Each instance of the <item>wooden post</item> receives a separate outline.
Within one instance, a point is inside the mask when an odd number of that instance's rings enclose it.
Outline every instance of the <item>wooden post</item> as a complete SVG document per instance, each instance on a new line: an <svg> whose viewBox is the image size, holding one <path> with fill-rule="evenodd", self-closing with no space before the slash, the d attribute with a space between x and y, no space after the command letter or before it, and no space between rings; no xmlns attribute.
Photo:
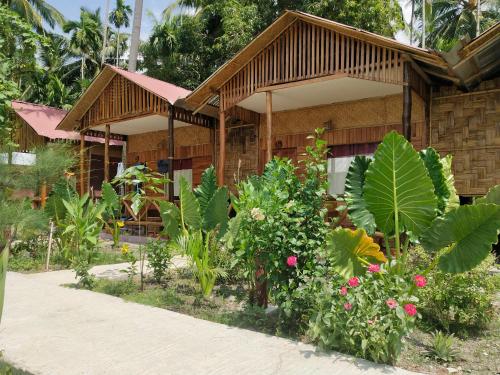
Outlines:
<svg viewBox="0 0 500 375"><path fill-rule="evenodd" d="M412 98L411 87L409 82L410 68L410 62L404 62L403 67L403 80L405 84L403 87L403 111L402 118L403 130L403 134L407 140L411 142L411 120L412 102Z"/></svg>
<svg viewBox="0 0 500 375"><path fill-rule="evenodd" d="M45 208L46 203L47 199L47 185L46 181L43 181L40 188L40 205L42 209Z"/></svg>
<svg viewBox="0 0 500 375"><path fill-rule="evenodd" d="M215 167L216 161L216 123L214 120L212 123L213 126L210 129L210 137L211 147L212 159L212 163Z"/></svg>
<svg viewBox="0 0 500 375"><path fill-rule="evenodd" d="M84 184L85 162L85 136L82 132L80 135L80 151L79 155L80 159L80 174L79 178L80 186L80 195L83 195L85 192Z"/></svg>
<svg viewBox="0 0 500 375"><path fill-rule="evenodd" d="M224 186L224 180L225 158L225 140L226 142L225 114L222 109L219 113L219 152L218 171L217 176L219 186Z"/></svg>
<svg viewBox="0 0 500 375"><path fill-rule="evenodd" d="M174 125L175 107L172 105L169 106L168 121L168 176L169 180L168 187L168 198L171 203L174 199L174 169L173 171L174 163Z"/></svg>
<svg viewBox="0 0 500 375"><path fill-rule="evenodd" d="M106 123L105 130L105 134L104 155L104 180L105 182L109 182L109 150L110 130L110 125Z"/></svg>
<svg viewBox="0 0 500 375"><path fill-rule="evenodd" d="M54 227L54 223L51 219L50 222L50 227L49 238L47 254L46 265L45 269L46 269L47 272L49 269L50 260L53 237Z"/></svg>
<svg viewBox="0 0 500 375"><path fill-rule="evenodd" d="M266 163L270 161L272 158L272 92L267 90L266 95Z"/></svg>

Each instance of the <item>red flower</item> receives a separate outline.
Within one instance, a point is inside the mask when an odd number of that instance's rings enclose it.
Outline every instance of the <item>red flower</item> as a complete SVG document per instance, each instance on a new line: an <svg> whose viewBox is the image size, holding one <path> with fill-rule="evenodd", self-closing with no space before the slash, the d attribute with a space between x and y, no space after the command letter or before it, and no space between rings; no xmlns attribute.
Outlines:
<svg viewBox="0 0 500 375"><path fill-rule="evenodd" d="M346 287L344 286L343 285L340 289L340 294L343 296L347 295L348 291Z"/></svg>
<svg viewBox="0 0 500 375"><path fill-rule="evenodd" d="M387 306L391 309L393 309L397 307L398 305L397 301L391 298L389 299L387 299L386 302Z"/></svg>
<svg viewBox="0 0 500 375"><path fill-rule="evenodd" d="M348 302L344 303L344 305L343 305L345 310L348 311L352 309L352 304L350 303L346 303Z"/></svg>
<svg viewBox="0 0 500 375"><path fill-rule="evenodd" d="M359 281L358 277L351 277L353 278L349 279L348 283L350 287L355 287L359 286Z"/></svg>
<svg viewBox="0 0 500 375"><path fill-rule="evenodd" d="M404 307L405 312L410 316L412 317L412 316L416 315L417 311L416 306L412 304L406 304Z"/></svg>
<svg viewBox="0 0 500 375"><path fill-rule="evenodd" d="M415 275L414 278L414 282L417 287L421 288L426 286L427 282L426 278L424 276L420 275Z"/></svg>
<svg viewBox="0 0 500 375"><path fill-rule="evenodd" d="M296 266L297 262L297 257L295 256L289 256L287 259L287 263L288 267L292 267Z"/></svg>
<svg viewBox="0 0 500 375"><path fill-rule="evenodd" d="M381 272L380 271L380 266L377 264L370 264L368 268L368 272L375 273Z"/></svg>

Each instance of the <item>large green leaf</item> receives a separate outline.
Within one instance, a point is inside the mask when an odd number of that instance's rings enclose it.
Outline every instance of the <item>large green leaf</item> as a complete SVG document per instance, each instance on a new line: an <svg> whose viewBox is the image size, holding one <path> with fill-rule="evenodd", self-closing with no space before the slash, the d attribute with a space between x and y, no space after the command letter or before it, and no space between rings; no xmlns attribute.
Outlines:
<svg viewBox="0 0 500 375"><path fill-rule="evenodd" d="M383 263L387 262L385 255L381 252L378 244L374 243L373 239L367 235L363 229L352 230L345 228L339 228L329 234L327 238L327 245L330 252L332 265L337 272L346 279L355 276L363 275L366 271L366 262L373 263Z"/></svg>
<svg viewBox="0 0 500 375"><path fill-rule="evenodd" d="M108 208L114 211L119 211L121 207L120 204L120 198L111 184L105 181L102 185L102 197L103 201L107 208Z"/></svg>
<svg viewBox="0 0 500 375"><path fill-rule="evenodd" d="M435 219L431 226L422 237L421 242L425 250L434 253L446 247L450 247L448 251L439 258L439 268L445 272L458 273L470 270L479 264L484 260L491 250L491 246L498 241L498 233L500 229L500 206L493 204L481 204L475 205L460 206L458 209L446 213L443 217Z"/></svg>
<svg viewBox="0 0 500 375"><path fill-rule="evenodd" d="M180 215L180 211L178 207L174 203L165 201L159 201L160 212L160 216L162 220L163 226L163 233L171 239L176 239L180 232L180 221L181 223Z"/></svg>
<svg viewBox="0 0 500 375"><path fill-rule="evenodd" d="M365 229L367 233L372 234L376 231L376 225L373 215L368 211L365 200L363 196L363 189L365 182L365 174L371 162L371 159L365 156L356 156L349 168L346 179L345 190L345 200L347 204L349 217L356 227Z"/></svg>
<svg viewBox="0 0 500 375"><path fill-rule="evenodd" d="M450 194L446 206L446 212L456 208L460 206L459 196L456 191L454 177L452 169L452 161L453 157L451 154L441 158L441 162L443 166L443 171L446 179L446 183Z"/></svg>
<svg viewBox="0 0 500 375"><path fill-rule="evenodd" d="M423 162L412 146L404 137L393 131L387 134L375 153L374 158L367 170L364 192L364 196L369 211L373 214L377 226L386 234L393 233L395 229L395 217L399 218L398 232L406 230L415 235L419 234L429 226L436 214L436 199L434 193L434 187Z"/></svg>
<svg viewBox="0 0 500 375"><path fill-rule="evenodd" d="M179 184L180 192L179 196L180 200L180 208L181 222L183 229L188 229L185 227L196 230L201 228L202 222L200 212L200 206L194 194L191 189L190 185L183 176L180 179Z"/></svg>
<svg viewBox="0 0 500 375"><path fill-rule="evenodd" d="M203 172L200 185L195 189L194 188L194 193L200 205L200 211L202 216L204 216L205 211L210 201L217 190L217 185L215 169L212 165Z"/></svg>
<svg viewBox="0 0 500 375"><path fill-rule="evenodd" d="M484 197L479 198L475 200L475 204L493 203L494 204L500 205L500 185L496 185L490 189Z"/></svg>
<svg viewBox="0 0 500 375"><path fill-rule="evenodd" d="M204 217L203 218L203 226L205 231L209 231L219 227L219 237L223 236L227 229L228 217L228 191L226 187L218 189L209 202L206 208Z"/></svg>
<svg viewBox="0 0 500 375"><path fill-rule="evenodd" d="M420 151L419 155L423 160L433 184L434 188L434 193L437 199L437 207L440 213L444 213L447 205L447 202L450 196L450 191L449 191L442 163L439 155L434 148L430 148Z"/></svg>

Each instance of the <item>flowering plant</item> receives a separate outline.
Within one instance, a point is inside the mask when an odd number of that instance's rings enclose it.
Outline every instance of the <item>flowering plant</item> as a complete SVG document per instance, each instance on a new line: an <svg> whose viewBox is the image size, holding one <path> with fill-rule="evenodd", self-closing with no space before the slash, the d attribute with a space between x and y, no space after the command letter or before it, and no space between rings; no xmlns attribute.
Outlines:
<svg viewBox="0 0 500 375"><path fill-rule="evenodd" d="M373 272L375 268L371 266L372 272L367 272L364 276L353 277L347 281L337 274L332 274L321 281L321 287L316 290L315 298L314 313L309 325L309 336L323 348L337 350L377 362L394 363L402 349L402 340L412 329L419 314L416 306L418 299L410 293L414 290L412 276L402 277L396 274L387 273L381 269L377 272Z"/></svg>

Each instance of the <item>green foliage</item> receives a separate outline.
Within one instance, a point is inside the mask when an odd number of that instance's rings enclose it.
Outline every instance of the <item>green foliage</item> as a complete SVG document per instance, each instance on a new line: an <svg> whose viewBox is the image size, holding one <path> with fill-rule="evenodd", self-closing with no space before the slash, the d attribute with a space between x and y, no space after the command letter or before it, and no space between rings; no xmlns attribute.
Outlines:
<svg viewBox="0 0 500 375"><path fill-rule="evenodd" d="M356 156L349 169L347 174L345 188L345 200L347 204L349 217L352 222L359 228L363 228L369 234L373 234L376 229L375 221L373 216L366 206L366 202L363 198L366 172L371 162L371 159L365 156Z"/></svg>
<svg viewBox="0 0 500 375"><path fill-rule="evenodd" d="M160 284L164 277L169 266L171 264L172 254L169 247L166 242L158 240L150 240L146 246L146 250L147 258L149 263L149 267L153 269L153 276L156 282Z"/></svg>
<svg viewBox="0 0 500 375"><path fill-rule="evenodd" d="M48 197L46 202L45 211L48 216L53 219L56 223L65 218L66 214L66 208L64 205L63 200L69 201L72 198L77 195L76 191L73 185L65 178L61 178L54 184Z"/></svg>
<svg viewBox="0 0 500 375"><path fill-rule="evenodd" d="M452 170L452 162L453 156L450 154L442 158L441 161L443 168L443 173L445 177L447 186L450 193L446 207L446 211L452 210L457 208L460 204L459 198L456 189L454 185L455 181L454 180L454 176Z"/></svg>
<svg viewBox="0 0 500 375"><path fill-rule="evenodd" d="M121 199L111 184L105 181L102 186L102 202L105 208L103 213L104 223L106 227L112 233L113 241L113 246L118 248L119 243L121 228L123 226L123 222L120 221L122 208L121 203Z"/></svg>
<svg viewBox="0 0 500 375"><path fill-rule="evenodd" d="M447 213L441 218L437 218L423 236L421 242L424 248L431 253L435 253L443 248L447 248L439 258L439 268L445 272L456 273L464 272L473 268L482 262L491 251L491 245L497 243L500 224L500 206L493 204L481 204L477 205L461 206L457 209Z"/></svg>
<svg viewBox="0 0 500 375"><path fill-rule="evenodd" d="M485 204L489 203L493 204L500 205L500 185L496 185L490 189L484 197L477 198L475 201L475 204Z"/></svg>
<svg viewBox="0 0 500 375"><path fill-rule="evenodd" d="M495 276L490 274L490 270L495 264L495 257L490 254L479 266L467 272L451 275L436 269L430 272L427 277L428 281L427 287L418 290L418 295L421 302L419 306L422 316L422 325L427 329L435 329L456 334L462 337L478 333L485 328L494 319L496 314L493 305L497 288L495 284ZM415 267L426 267L431 261L430 256L420 248L417 248L413 254Z"/></svg>
<svg viewBox="0 0 500 375"><path fill-rule="evenodd" d="M323 348L332 350L336 350L381 363L394 363L402 350L402 338L413 329L415 322L415 317L409 316L403 308L408 303L414 303L418 301L413 295L409 294L411 282L397 275L373 273L368 273L358 279L360 285L352 287L344 284L345 280L333 273L326 275L321 287L316 290L314 298L314 312L309 324L309 336ZM394 300L397 306L391 309L387 302L390 298ZM341 292L342 287L346 288L345 296Z"/></svg>
<svg viewBox="0 0 500 375"><path fill-rule="evenodd" d="M433 341L432 342L432 346L429 354L435 359L439 361L447 362L451 362L454 358L456 356L456 352L453 347L454 345L454 334L448 335L440 331L436 331L436 332L432 334Z"/></svg>
<svg viewBox="0 0 500 375"><path fill-rule="evenodd" d="M318 265L318 252L324 245L327 229L324 218L326 213L323 204L326 183L325 144L318 131L313 147L308 148L308 157L306 161L306 175L299 178L296 173L297 169L290 160L275 158L266 165L263 175L259 177L255 176L239 184L237 197L233 197L233 205L237 212L236 218L231 219L225 241L227 248L234 253L234 265L240 268L251 289L254 290L256 282L265 279L268 283L270 296L290 320L299 326L305 322L305 312L309 305L309 297L302 285L316 273ZM286 261L290 257L296 257L296 266L289 266ZM260 275L255 275L258 270Z"/></svg>
<svg viewBox="0 0 500 375"><path fill-rule="evenodd" d="M356 276L364 275L367 265L383 263L387 262L385 255L380 251L380 247L374 242L372 238L367 236L366 232L362 229L353 230L340 228L328 233L327 242L327 246L331 260L332 265L339 275L347 279Z"/></svg>
<svg viewBox="0 0 500 375"><path fill-rule="evenodd" d="M420 151L419 155L423 160L433 184L434 188L434 193L437 199L437 207L440 213L444 212L447 206L447 202L450 197L450 193L449 189L444 172L443 164L442 164L438 153L432 148L427 148L427 149Z"/></svg>

